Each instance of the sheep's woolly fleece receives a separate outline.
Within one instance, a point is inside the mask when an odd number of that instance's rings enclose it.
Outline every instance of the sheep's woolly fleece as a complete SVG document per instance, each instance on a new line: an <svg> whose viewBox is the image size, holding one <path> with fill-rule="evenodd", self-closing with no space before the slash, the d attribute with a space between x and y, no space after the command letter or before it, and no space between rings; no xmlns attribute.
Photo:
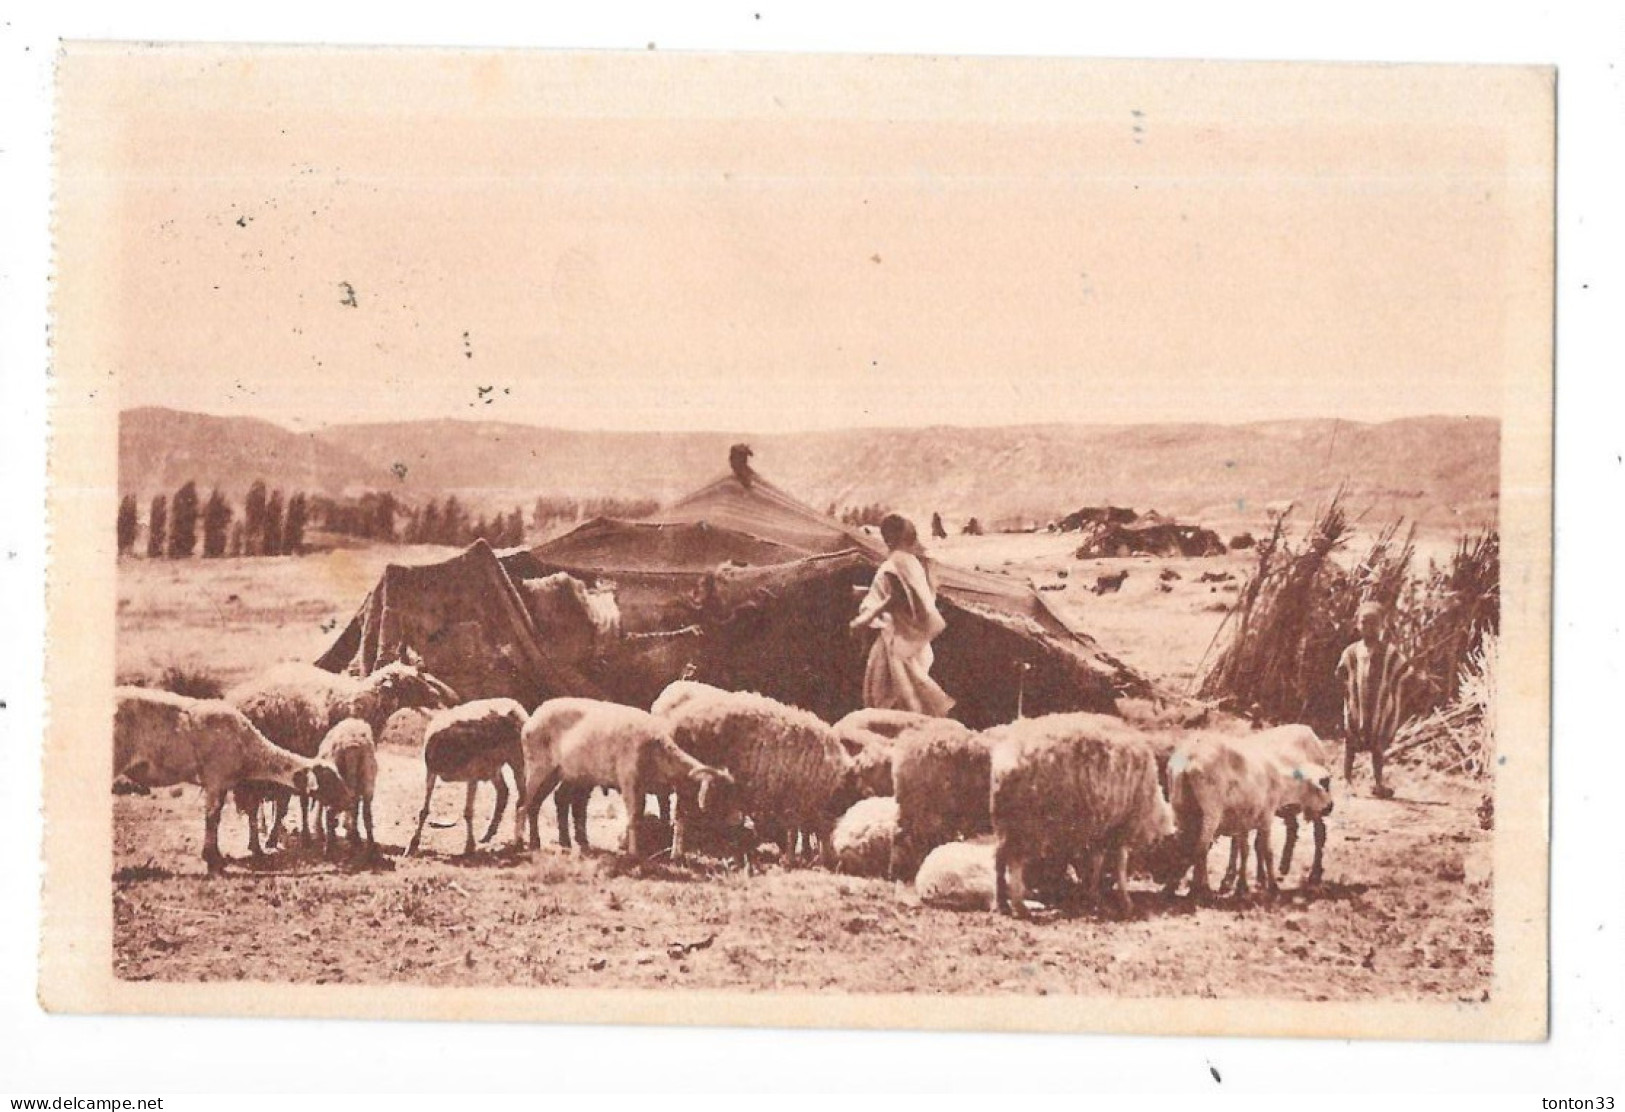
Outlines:
<svg viewBox="0 0 1625 1112"><path fill-rule="evenodd" d="M861 800L852 806L836 824L831 838L838 870L843 873L860 876L884 876L888 871L897 824L897 802L889 797L874 797Z"/></svg>
<svg viewBox="0 0 1625 1112"><path fill-rule="evenodd" d="M984 834L992 830L989 809L990 761L986 739L953 720L938 719L909 731L893 758L892 777L898 808L898 830L892 875L896 879L909 879L923 856L937 845L960 838Z"/></svg>
<svg viewBox="0 0 1625 1112"><path fill-rule="evenodd" d="M831 803L852 765L831 727L811 713L758 694L696 691L667 715L672 724L674 738L681 749L703 763L730 772L740 793L743 810L759 822L787 827L815 827L834 818L828 813ZM665 694L655 705L664 706Z"/></svg>
<svg viewBox="0 0 1625 1112"><path fill-rule="evenodd" d="M1142 732L1110 716L1079 713L1025 719L987 732L991 743L992 815L994 829L1014 855L1074 858L1110 839L1122 839L1137 845L1154 839L1158 816L1165 814L1155 750Z"/></svg>

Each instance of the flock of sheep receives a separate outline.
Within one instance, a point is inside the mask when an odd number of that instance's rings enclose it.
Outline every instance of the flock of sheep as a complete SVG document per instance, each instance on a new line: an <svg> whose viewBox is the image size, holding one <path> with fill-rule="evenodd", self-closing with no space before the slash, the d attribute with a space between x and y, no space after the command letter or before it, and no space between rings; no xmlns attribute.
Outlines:
<svg viewBox="0 0 1625 1112"><path fill-rule="evenodd" d="M1315 824L1315 852L1308 883L1318 883L1331 794L1325 747L1309 728L1173 730L1098 714L1054 714L975 732L953 721L885 710L861 710L833 724L769 698L679 679L648 710L575 697L548 700L531 713L510 698L459 702L454 692L409 659L357 678L303 665L283 665L215 700L197 700L147 688L119 687L114 727L116 787L153 788L188 782L202 786L205 805L204 857L211 873L223 868L218 826L229 795L249 817L250 852L259 855L261 809L275 806L267 845L277 845L288 805L297 797L307 836L313 808L330 852L344 820L350 841L375 853L371 809L377 776L376 742L393 714L421 707L426 795L406 854L418 853L438 782L466 784L464 853L475 852L474 805L479 784L493 783L498 803L483 840L495 837L509 797L505 768L515 782L514 842L540 847L540 807L554 796L559 845L586 844L585 804L594 788L619 791L628 806L624 851L638 860L667 852L676 860L699 848L753 865L769 847L787 862L815 850L826 867L914 882L926 903L965 904L964 869L992 866L992 905L1024 916L1029 894L1048 904L1115 893L1115 909L1130 915L1131 856L1172 894L1189 873L1193 895L1210 894L1206 860L1215 839L1231 838L1230 866L1221 886L1247 892L1249 838L1256 849L1257 882L1271 894L1279 883L1270 832L1278 815L1288 822L1281 871L1289 870L1300 817ZM650 795L657 798L659 819L643 814Z"/></svg>

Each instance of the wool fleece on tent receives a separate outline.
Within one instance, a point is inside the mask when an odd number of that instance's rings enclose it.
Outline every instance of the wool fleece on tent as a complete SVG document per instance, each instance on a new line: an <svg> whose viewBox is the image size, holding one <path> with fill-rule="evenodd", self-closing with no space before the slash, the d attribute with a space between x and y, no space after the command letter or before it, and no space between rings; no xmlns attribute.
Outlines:
<svg viewBox="0 0 1625 1112"><path fill-rule="evenodd" d="M846 624L885 553L878 541L831 520L753 472L734 470L643 520L595 519L545 544L498 558L482 543L441 564L408 569L391 566L356 618L319 664L334 670L370 670L407 646L467 698L508 695L532 707L544 697L581 693L647 707L666 684L683 675L730 689L755 690L834 720L859 707L867 641L850 636ZM1154 695L1148 681L1063 620L1036 591L1013 579L938 563L939 604L948 626L935 643L934 676L958 702L953 715L976 729L1035 714L1074 710L1113 712L1117 697ZM529 586L552 577L612 597L617 615L613 635L597 637L587 657L561 646L576 643L573 617L528 606Z"/></svg>

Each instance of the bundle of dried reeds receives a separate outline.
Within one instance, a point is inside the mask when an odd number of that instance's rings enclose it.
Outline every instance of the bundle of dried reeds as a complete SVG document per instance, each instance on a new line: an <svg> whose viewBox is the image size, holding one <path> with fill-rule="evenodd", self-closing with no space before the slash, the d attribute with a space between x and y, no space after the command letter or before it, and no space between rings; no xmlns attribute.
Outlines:
<svg viewBox="0 0 1625 1112"><path fill-rule="evenodd" d="M1461 772L1480 777L1493 765L1495 754L1495 708L1498 638L1494 633L1485 635L1460 669L1458 690L1450 703L1407 723L1401 728L1389 753L1390 758L1412 757L1440 771Z"/></svg>

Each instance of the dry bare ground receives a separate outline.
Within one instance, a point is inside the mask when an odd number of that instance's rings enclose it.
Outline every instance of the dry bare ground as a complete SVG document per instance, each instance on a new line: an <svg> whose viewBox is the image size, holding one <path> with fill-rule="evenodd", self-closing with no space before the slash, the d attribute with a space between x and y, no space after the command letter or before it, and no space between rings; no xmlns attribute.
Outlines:
<svg viewBox="0 0 1625 1112"><path fill-rule="evenodd" d="M383 860L361 868L295 848L258 866L246 858L246 820L229 809L222 842L234 866L218 880L202 874L200 800L194 788L115 798L114 931L116 972L129 979L794 989L850 992L995 993L1479 1001L1488 997L1492 966L1490 839L1474 814L1486 786L1402 767L1394 778L1399 799L1374 801L1363 778L1340 788L1327 851L1327 883L1313 896L1296 890L1308 857L1300 855L1281 900L1196 906L1137 882L1138 919L1041 915L1031 922L922 908L906 887L807 869L774 869L754 877L702 866L628 866L611 852L565 853L549 842L535 855L506 849L512 821L474 858L460 859L461 830L429 830L422 858L399 858L421 800L422 773L414 753L392 748L382 753L377 815ZM327 642L323 627L347 619L386 559L436 558L420 553L364 551L280 561L126 562L120 567L119 668L127 676L172 663L207 663L229 683L280 659L308 659ZM1194 582L1202 570L1241 570L1246 558L1072 562L1063 537L955 538L942 544L944 557L1068 586L1052 593L1115 653L1172 683L1188 679L1218 624L1222 586ZM619 798L594 795L590 826L597 847L616 847L624 821ZM432 817L447 822L461 818L462 786L441 785ZM1089 594L1095 576L1126 567L1131 571L1119 594ZM1181 572L1169 592L1155 586L1166 566ZM475 819L483 827L492 802L487 791Z"/></svg>

